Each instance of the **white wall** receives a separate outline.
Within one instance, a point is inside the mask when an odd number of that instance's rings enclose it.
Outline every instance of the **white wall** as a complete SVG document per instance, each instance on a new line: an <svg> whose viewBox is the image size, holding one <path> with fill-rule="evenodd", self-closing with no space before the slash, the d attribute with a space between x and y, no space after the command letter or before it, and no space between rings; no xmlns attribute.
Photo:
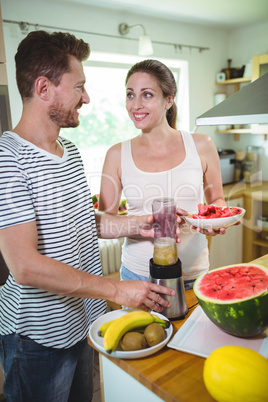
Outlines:
<svg viewBox="0 0 268 402"><path fill-rule="evenodd" d="M111 52L133 55L137 54L137 42L121 39L113 39L87 34L79 33L79 31L93 32L119 36L118 27L120 23L125 22L131 25L138 23L143 24L153 41L177 43L209 47L211 50L200 53L196 50L189 51L189 49L183 48L181 53L170 46L154 45L154 58L176 58L189 61L190 129L195 126L195 118L213 106L213 94L220 91L215 84L215 76L222 68L227 66L227 59L231 58L235 67L244 65L253 56L257 54L268 53L268 22L261 24L231 31L149 17L117 10L110 10L89 6L66 4L60 1L38 0L1 0L2 15L3 19L28 22L41 25L47 25L62 28L77 30L76 36L81 37L90 43L91 49L96 51ZM18 45L25 35L21 34L18 25L4 23L4 36L7 56L8 78L13 126L17 123L21 112L21 101L16 87L15 76L14 56ZM262 136L240 135L240 141L234 141L233 135L220 135L214 133L214 127L200 127L198 131L210 134L218 148L232 148L236 150L244 149L248 144L263 145L266 153L268 153L267 145ZM268 158L265 152L262 158L264 179L268 181ZM138 29L130 32L129 37L138 38L140 33Z"/></svg>
<svg viewBox="0 0 268 402"><path fill-rule="evenodd" d="M181 58L189 61L190 96L191 106L190 127L194 127L196 116L211 107L213 100L211 95L214 90L215 73L226 63L226 55L228 51L229 36L226 31L203 27L136 15L118 11L107 11L89 6L73 5L47 1L37 0L2 0L2 14L4 19L42 24L63 28L94 32L120 36L118 29L119 23L126 22L130 24L143 23L148 34L156 41L169 42L205 46L211 49L200 53L196 50L183 49L182 54L176 53L173 47L158 45L154 45L154 58L160 57L167 58ZM9 82L13 125L17 122L19 115L16 85L14 78L15 71L14 66L14 57L18 43L24 38L18 26L4 23L4 34L6 47L8 68L8 78ZM137 54L137 42L120 39L113 39L76 33L90 43L92 50L130 54ZM138 29L131 32L129 36L138 38L140 33Z"/></svg>
<svg viewBox="0 0 268 402"><path fill-rule="evenodd" d="M241 65L246 64L248 60L250 60L252 56L262 54L268 53L268 19L267 22L256 25L248 26L244 28L237 29L232 31L230 37L229 52L229 56L233 61L234 65Z"/></svg>

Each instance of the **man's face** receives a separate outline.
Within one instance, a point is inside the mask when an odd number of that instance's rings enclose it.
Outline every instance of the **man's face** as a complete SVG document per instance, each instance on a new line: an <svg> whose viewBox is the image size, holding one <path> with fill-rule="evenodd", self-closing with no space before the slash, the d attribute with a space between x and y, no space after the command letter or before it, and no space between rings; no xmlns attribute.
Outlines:
<svg viewBox="0 0 268 402"><path fill-rule="evenodd" d="M49 116L52 121L61 128L76 127L79 125L79 116L78 109L80 109L84 103L89 103L90 100L84 86L85 82L85 75L84 75L82 63L72 56L70 58L70 62L71 72L63 74L60 83L57 87L53 86L54 92L54 97L48 111Z"/></svg>

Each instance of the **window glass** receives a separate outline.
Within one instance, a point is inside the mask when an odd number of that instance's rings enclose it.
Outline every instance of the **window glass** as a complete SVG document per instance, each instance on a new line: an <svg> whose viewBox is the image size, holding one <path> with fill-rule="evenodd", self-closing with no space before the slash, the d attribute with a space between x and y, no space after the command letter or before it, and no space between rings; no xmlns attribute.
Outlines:
<svg viewBox="0 0 268 402"><path fill-rule="evenodd" d="M133 137L138 132L129 118L125 106L125 89L124 82L128 69L107 67L93 67L85 66L86 83L85 87L90 97L90 103L82 107L79 112L80 125L76 128L62 129L61 134L69 139L76 144L82 156L88 181L92 194L99 193L100 185L100 177L105 155L109 147L114 144Z"/></svg>

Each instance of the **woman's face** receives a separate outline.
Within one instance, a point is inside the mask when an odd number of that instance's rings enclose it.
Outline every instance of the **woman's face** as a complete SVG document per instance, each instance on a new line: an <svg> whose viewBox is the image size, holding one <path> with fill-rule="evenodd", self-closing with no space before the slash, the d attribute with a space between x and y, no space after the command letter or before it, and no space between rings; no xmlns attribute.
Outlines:
<svg viewBox="0 0 268 402"><path fill-rule="evenodd" d="M163 124L167 124L166 115L168 108L172 106L174 97L164 98L162 91L153 75L143 72L138 72L131 75L126 86L126 106L128 113L136 128L146 131L150 130Z"/></svg>

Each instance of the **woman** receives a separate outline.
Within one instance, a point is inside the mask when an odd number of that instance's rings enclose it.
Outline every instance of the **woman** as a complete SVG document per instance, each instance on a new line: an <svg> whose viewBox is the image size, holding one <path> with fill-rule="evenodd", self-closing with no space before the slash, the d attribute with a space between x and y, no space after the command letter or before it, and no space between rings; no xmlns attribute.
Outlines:
<svg viewBox="0 0 268 402"><path fill-rule="evenodd" d="M156 60L145 60L134 65L129 71L126 78L126 107L129 115L135 126L140 132L135 138L113 145L108 151L104 163L99 202L99 209L113 214L117 213L122 191L127 200L129 213L133 215L143 215L152 213L152 201L159 197L174 197L177 207L189 211L197 211L197 204L202 203L205 197L207 203L219 206L225 205L223 194L218 153L210 137L203 134L193 134L176 129L177 109L174 101L177 90L176 83L172 73L165 65ZM181 227L180 242L177 246L179 258L182 262L183 274L186 289L192 287L194 281L198 275L208 270L209 264L207 241L205 234L216 235L214 231L201 231L195 230L186 223ZM121 272L121 280L134 279L148 280L149 274L149 260L153 254L153 239L133 237L126 239L123 248ZM221 229L222 234L226 231Z"/></svg>

